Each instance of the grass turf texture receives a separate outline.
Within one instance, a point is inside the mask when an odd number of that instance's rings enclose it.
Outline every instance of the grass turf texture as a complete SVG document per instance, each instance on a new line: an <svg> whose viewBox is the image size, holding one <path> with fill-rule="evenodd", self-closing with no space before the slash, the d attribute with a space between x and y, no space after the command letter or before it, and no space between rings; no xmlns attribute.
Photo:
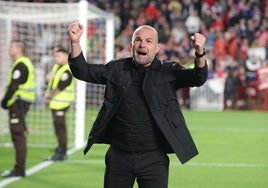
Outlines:
<svg viewBox="0 0 268 188"><path fill-rule="evenodd" d="M268 184L268 152L267 148L268 144L268 112L242 111L206 112L189 111L183 111L186 121L199 150L200 154L185 165L181 165L175 155L170 155L170 165L169 188L227 188L265 188ZM8 188L26 188L30 187L47 188L56 188L60 187L73 188L99 188L103 187L104 161L104 157L107 147L106 145L95 145L85 157L80 150L72 155L70 155L68 160L64 162L57 162L27 177L14 182L6 186ZM41 162L43 158L51 154L48 148L29 148L27 159L27 169ZM0 148L0 172L6 169L10 169L13 164L13 148ZM87 126L86 130L90 129L87 122Z"/></svg>

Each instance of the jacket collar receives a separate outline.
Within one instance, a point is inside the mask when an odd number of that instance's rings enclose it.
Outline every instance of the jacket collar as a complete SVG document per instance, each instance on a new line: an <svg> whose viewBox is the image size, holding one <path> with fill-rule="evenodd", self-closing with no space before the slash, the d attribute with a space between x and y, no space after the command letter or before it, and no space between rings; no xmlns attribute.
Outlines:
<svg viewBox="0 0 268 188"><path fill-rule="evenodd" d="M159 70L161 66L161 61L156 57L155 57L151 65L151 69L154 70Z"/></svg>

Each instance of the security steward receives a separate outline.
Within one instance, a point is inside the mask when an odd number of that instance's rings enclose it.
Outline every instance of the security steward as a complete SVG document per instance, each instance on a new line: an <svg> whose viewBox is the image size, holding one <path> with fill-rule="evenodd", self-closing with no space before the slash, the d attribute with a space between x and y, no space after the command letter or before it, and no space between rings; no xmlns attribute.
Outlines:
<svg viewBox="0 0 268 188"><path fill-rule="evenodd" d="M27 132L27 128L26 124L25 117L31 105L35 99L35 82L34 67L30 59L24 55L25 53L26 45L24 41L20 40L13 40L10 42L9 53L10 55L14 61L14 62L8 76L8 83L5 94L1 102L2 109L7 109L9 112L9 125L11 136L12 141L15 149L15 164L13 170L7 170L2 173L2 177L15 177L13 176L25 177L25 166L27 150L27 144L25 132Z"/></svg>
<svg viewBox="0 0 268 188"><path fill-rule="evenodd" d="M66 160L67 158L66 149L67 151L67 138L66 117L66 113L70 106L72 101L75 99L75 86L73 77L69 68L68 61L68 50L63 47L59 46L54 48L54 57L56 62L57 63L53 65L48 84L47 90L45 94L45 101L51 110L52 114L54 129L57 140L58 146L56 147L54 155L45 159L45 160L60 161Z"/></svg>

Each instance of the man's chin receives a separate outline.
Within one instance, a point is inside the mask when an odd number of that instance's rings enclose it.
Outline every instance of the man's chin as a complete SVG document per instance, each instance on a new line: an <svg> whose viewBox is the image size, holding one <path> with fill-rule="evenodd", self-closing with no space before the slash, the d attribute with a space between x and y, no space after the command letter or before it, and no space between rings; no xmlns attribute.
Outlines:
<svg viewBox="0 0 268 188"><path fill-rule="evenodd" d="M148 62L148 60L135 59L137 65L140 66L148 66L152 63Z"/></svg>

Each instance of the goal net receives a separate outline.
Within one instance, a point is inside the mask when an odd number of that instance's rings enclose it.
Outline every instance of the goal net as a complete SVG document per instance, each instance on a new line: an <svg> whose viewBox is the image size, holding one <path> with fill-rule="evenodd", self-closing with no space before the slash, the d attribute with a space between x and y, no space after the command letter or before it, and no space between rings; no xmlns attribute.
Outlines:
<svg viewBox="0 0 268 188"><path fill-rule="evenodd" d="M59 44L69 48L68 33L67 29L69 24L77 20L84 24L85 30L81 42L83 52L91 64L103 64L113 58L113 16L87 3L87 1L81 1L78 3L29 3L0 1L0 80L0 98L3 98L4 93L7 82L7 74L13 62L9 56L8 51L10 40L15 39L22 39L26 41L27 45L26 55L32 60L35 68L36 80L36 101L31 107L26 117L29 133L27 137L28 146L48 147L52 147L56 146L56 139L53 126L51 112L44 103L44 92L47 86L46 76L54 63L52 52L53 46ZM103 86L88 84L76 80L76 99L67 112L67 116L66 120L68 136L68 147L82 147L85 139L85 125L90 126L84 121L93 121L96 114L93 109L99 108L103 100ZM8 114L6 110L0 109L0 145L7 146L11 145L8 120Z"/></svg>

